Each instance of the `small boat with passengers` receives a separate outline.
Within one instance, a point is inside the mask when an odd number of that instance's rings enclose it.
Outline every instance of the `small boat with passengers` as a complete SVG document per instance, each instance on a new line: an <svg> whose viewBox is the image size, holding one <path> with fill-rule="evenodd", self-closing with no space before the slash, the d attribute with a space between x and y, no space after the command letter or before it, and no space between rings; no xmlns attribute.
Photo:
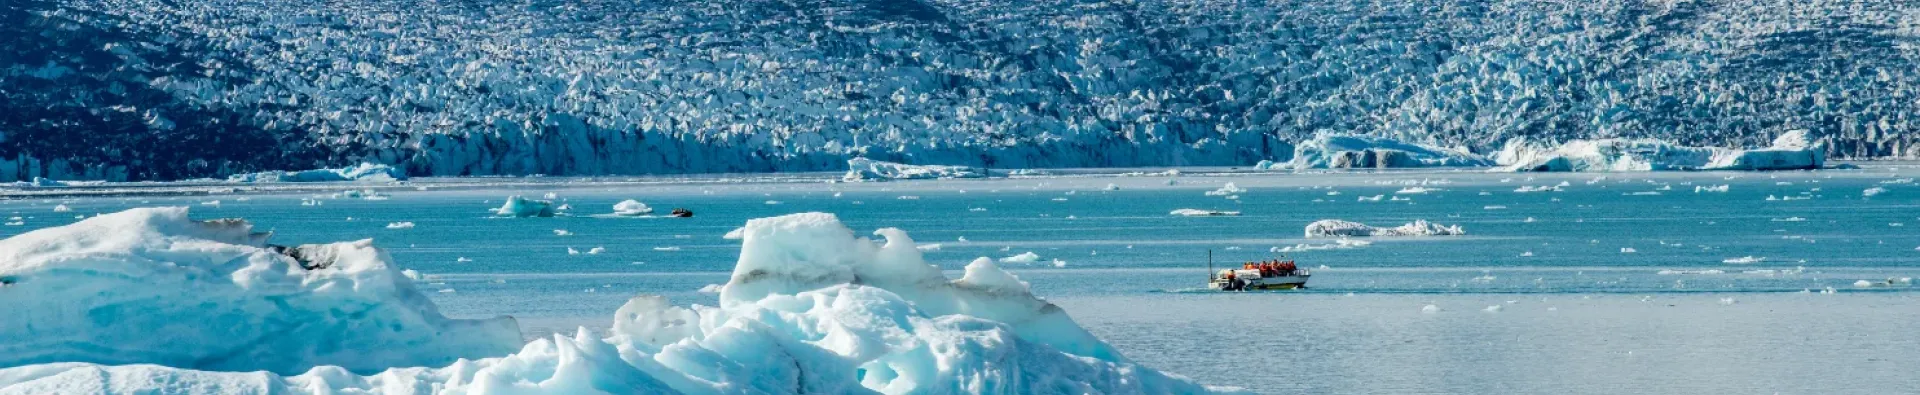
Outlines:
<svg viewBox="0 0 1920 395"><path fill-rule="evenodd" d="M1298 268L1293 260L1276 260L1257 262L1246 262L1240 269L1224 269L1210 274L1208 288L1223 291L1272 290L1304 288L1311 274L1308 270Z"/></svg>

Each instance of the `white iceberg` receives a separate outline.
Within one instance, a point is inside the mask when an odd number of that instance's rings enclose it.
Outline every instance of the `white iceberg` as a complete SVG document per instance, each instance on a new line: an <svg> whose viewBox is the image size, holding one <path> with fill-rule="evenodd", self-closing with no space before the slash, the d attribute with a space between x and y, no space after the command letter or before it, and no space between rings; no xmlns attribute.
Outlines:
<svg viewBox="0 0 1920 395"><path fill-rule="evenodd" d="M1017 255L1001 258L1000 257L999 262L1008 263L1034 263L1039 261L1041 257L1035 253L1029 251Z"/></svg>
<svg viewBox="0 0 1920 395"><path fill-rule="evenodd" d="M1779 135L1769 148L1743 150L1712 147L1688 147L1653 139L1620 139L1576 140L1555 146L1524 138L1509 140L1495 158L1505 171L1532 172L1614 172L1692 170L1778 170L1817 169L1824 166L1826 148L1813 140L1805 130L1796 130Z"/></svg>
<svg viewBox="0 0 1920 395"><path fill-rule="evenodd" d="M1176 216L1187 216L1191 217L1210 216L1237 216L1242 213L1239 211L1224 211L1185 208L1173 210L1168 214Z"/></svg>
<svg viewBox="0 0 1920 395"><path fill-rule="evenodd" d="M1240 193L1246 192L1246 190L1239 187L1235 184L1230 182L1224 184L1221 188L1211 191L1205 192L1204 195L1209 196L1234 196Z"/></svg>
<svg viewBox="0 0 1920 395"><path fill-rule="evenodd" d="M848 160L849 171L842 178L847 181L878 181L912 179L979 178L987 177L987 173L983 170L967 166L913 165L873 160L861 157Z"/></svg>
<svg viewBox="0 0 1920 395"><path fill-rule="evenodd" d="M0 242L0 317L0 339L0 368L54 362L81 362L116 365L149 363L187 369L297 373L322 365L339 366L330 371L372 372L396 366L440 366L462 359L507 355L521 345L520 333L512 319L462 320L445 318L370 240L291 247L269 246L266 233L255 233L248 222L237 220L191 221L185 207L136 209L93 217L70 225L32 231Z"/></svg>
<svg viewBox="0 0 1920 395"><path fill-rule="evenodd" d="M362 163L356 166L341 168L328 168L299 171L271 171L231 175L227 178L229 182L245 183L266 182L324 182L357 181L382 182L402 181L408 178L404 169L382 164Z"/></svg>
<svg viewBox="0 0 1920 395"><path fill-rule="evenodd" d="M638 201L629 199L618 203L613 206L613 214L620 216L638 216L650 214L654 211L650 206Z"/></svg>
<svg viewBox="0 0 1920 395"><path fill-rule="evenodd" d="M556 214L551 201L528 199L518 195L512 195L506 199L502 206L492 211L499 216L522 217L552 217Z"/></svg>
<svg viewBox="0 0 1920 395"><path fill-rule="evenodd" d="M240 221L190 222L184 209L159 209L110 215L106 220L37 232L4 241L2 273L12 282L0 296L0 310L27 319L0 321L10 341L1 357L0 387L20 393L61 393L89 387L115 393L697 393L1204 393L1216 390L1134 364L1074 322L1062 309L1034 296L1026 283L983 258L966 266L964 277L953 281L923 259L903 230L881 229L884 244L857 237L831 214L810 213L751 220L743 230L741 255L730 281L718 289L720 306L679 307L658 296L636 296L616 311L608 334L585 330L533 340L512 353L519 334L507 320L419 322L437 316L426 296L403 281L379 251L361 242L328 245L315 249L334 269L299 270L294 259L260 247L261 238ZM235 281L155 281L190 270L233 270ZM123 311L114 322L71 311ZM471 351L473 359L449 360L448 351ZM207 309L232 304L246 309ZM69 270L90 266L110 271Z"/></svg>
<svg viewBox="0 0 1920 395"><path fill-rule="evenodd" d="M1404 142L1390 138L1332 133L1320 133L1296 146L1292 160L1283 167L1297 170L1312 169L1363 168L1466 167L1481 167L1494 165L1494 161L1482 156L1465 150ZM1257 168L1268 169L1279 167L1269 162L1262 162Z"/></svg>
<svg viewBox="0 0 1920 395"><path fill-rule="evenodd" d="M1441 236L1464 235L1465 231L1460 225L1448 226L1432 223L1425 220L1418 220L1398 227L1386 228L1375 227L1356 222L1330 219L1313 222L1305 227L1305 236L1309 238L1340 237L1356 237L1379 236L1384 237L1407 236Z"/></svg>

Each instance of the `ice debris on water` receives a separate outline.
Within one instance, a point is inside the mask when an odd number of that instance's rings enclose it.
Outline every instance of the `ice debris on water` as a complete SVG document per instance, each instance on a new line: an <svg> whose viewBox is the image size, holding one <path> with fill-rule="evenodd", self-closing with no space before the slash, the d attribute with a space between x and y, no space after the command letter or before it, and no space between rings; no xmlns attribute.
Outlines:
<svg viewBox="0 0 1920 395"><path fill-rule="evenodd" d="M1432 223L1425 220L1418 220L1398 227L1386 228L1375 227L1356 222L1328 219L1310 223L1305 230L1305 236L1309 238L1336 237L1353 237L1376 236L1390 237L1397 236L1449 236L1466 235L1464 230L1460 225L1448 226Z"/></svg>
<svg viewBox="0 0 1920 395"><path fill-rule="evenodd" d="M613 214L619 216L638 216L650 214L654 212L653 208L639 201L630 199L616 203L613 207Z"/></svg>
<svg viewBox="0 0 1920 395"><path fill-rule="evenodd" d="M540 200L528 199L518 195L513 195L508 197L502 206L492 211L498 216L521 217L552 217L556 215L551 200Z"/></svg>
<svg viewBox="0 0 1920 395"><path fill-rule="evenodd" d="M1230 182L1228 182L1220 188L1215 190L1209 191L1204 194L1207 196L1233 196L1247 191Z"/></svg>
<svg viewBox="0 0 1920 395"><path fill-rule="evenodd" d="M1011 256L1000 258L998 262L1007 263L1034 263L1039 261L1041 257L1035 253L1030 251Z"/></svg>
<svg viewBox="0 0 1920 395"><path fill-rule="evenodd" d="M416 225L412 222L407 222L404 221L400 222L392 222L386 225L386 229L413 229Z"/></svg>
<svg viewBox="0 0 1920 395"><path fill-rule="evenodd" d="M1169 214L1175 216L1201 217L1206 216L1237 216L1241 215L1241 211L1225 211L1184 208L1171 211Z"/></svg>
<svg viewBox="0 0 1920 395"><path fill-rule="evenodd" d="M964 166L920 165L914 165L874 160L862 157L856 157L847 161L849 171L841 178L846 181L876 181L922 179L965 178L979 178L988 176L985 170Z"/></svg>

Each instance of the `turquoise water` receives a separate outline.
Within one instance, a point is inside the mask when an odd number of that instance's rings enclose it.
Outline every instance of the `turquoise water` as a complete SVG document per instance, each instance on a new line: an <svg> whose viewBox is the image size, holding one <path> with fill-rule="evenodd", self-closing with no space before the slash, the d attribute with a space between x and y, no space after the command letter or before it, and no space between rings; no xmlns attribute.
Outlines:
<svg viewBox="0 0 1920 395"><path fill-rule="evenodd" d="M337 198L313 193L196 196L127 196L0 200L25 225L0 228L0 236L75 221L74 216L139 206L192 205L197 218L245 217L286 245L372 238L405 267L431 275L423 287L453 316L515 315L532 336L582 325L606 326L615 308L636 293L664 294L680 303L715 303L699 287L726 282L738 245L721 237L748 219L804 211L834 212L859 233L890 226L905 229L921 244L940 244L928 260L955 271L974 258L1036 253L1037 264L1004 264L1137 361L1212 384L1239 385L1275 393L1487 393L1910 392L1918 389L1920 304L1911 285L1857 287L1854 282L1920 276L1920 185L1909 183L1920 168L1871 165L1865 170L1806 172L1516 175L1449 171L1364 174L1195 174L1176 177L1085 175L1040 178L843 184L796 179L776 182L592 183L575 180L525 180L502 186L421 180L428 190L390 189L386 200ZM1342 219L1389 227L1421 219L1466 228L1467 236L1372 238L1366 246L1286 253L1315 272L1310 289L1284 293L1218 294L1200 291L1209 253L1220 267L1281 256L1275 249L1332 242L1302 237L1304 225L1319 219ZM497 219L488 212L510 194L551 194L572 207L570 217ZM639 199L660 211L682 206L696 211L694 218L600 218L622 199ZM1182 208L1242 211L1238 217L1175 217L1167 212ZM1236 200L1203 194L1229 181L1244 189ZM1520 193L1515 188L1564 183L1564 191ZM1695 186L1728 185L1727 192L1695 192ZM412 229L387 229L399 220L415 223ZM1397 193L1412 186L1435 189L1424 193Z"/></svg>

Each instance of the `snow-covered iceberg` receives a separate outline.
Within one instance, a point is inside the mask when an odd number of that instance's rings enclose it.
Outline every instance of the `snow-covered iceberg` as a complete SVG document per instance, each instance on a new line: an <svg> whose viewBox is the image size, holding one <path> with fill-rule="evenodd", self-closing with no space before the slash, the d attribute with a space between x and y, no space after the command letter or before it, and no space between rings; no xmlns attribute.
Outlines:
<svg viewBox="0 0 1920 395"><path fill-rule="evenodd" d="M1687 147L1656 139L1620 139L1576 140L1555 146L1524 138L1509 140L1495 158L1505 171L1528 172L1620 172L1643 171L1734 170L1782 170L1817 169L1824 166L1826 154L1824 145L1817 143L1804 129L1781 133L1768 148L1742 150L1713 147Z"/></svg>
<svg viewBox="0 0 1920 395"><path fill-rule="evenodd" d="M462 320L445 318L369 240L284 247L267 245L268 234L254 232L250 224L239 220L191 221L185 207L136 209L94 217L70 225L33 231L0 242L0 317L0 367L57 362L82 362L112 365L148 363L187 369L300 373L316 366L333 365L357 372L374 372L396 366L441 366L459 359L504 356L521 346L520 332L512 319ZM0 377L13 377L23 371L16 369Z"/></svg>
<svg viewBox="0 0 1920 395"><path fill-rule="evenodd" d="M1185 208L1173 210L1168 215L1179 216L1197 217L1214 216L1237 216L1241 215L1241 211L1206 210L1200 209Z"/></svg>
<svg viewBox="0 0 1920 395"><path fill-rule="evenodd" d="M1063 310L1033 295L1027 284L983 257L967 265L961 279L949 279L925 260L905 231L879 229L884 244L858 237L830 214L810 213L752 220L737 232L743 247L730 281L720 289L720 306L676 307L660 296L636 296L615 312L611 329L603 335L586 329L535 340L510 353L501 346L519 343L509 321L462 321L439 318L423 295L405 283L386 257L364 241L277 253L240 220L189 222L185 209L141 209L5 240L0 270L9 283L0 294L0 311L19 318L0 321L9 342L0 357L0 388L25 393L101 392L304 393L765 393L1202 393L1216 390L1136 365L1076 324ZM304 262L330 262L329 268L303 269ZM447 361L450 356L488 357ZM257 332L276 336L242 337Z"/></svg>
<svg viewBox="0 0 1920 395"><path fill-rule="evenodd" d="M340 168L328 168L299 171L272 171L232 175L227 178L229 182L249 183L262 182L329 182L352 181L387 182L407 180L407 174L404 169L382 164L362 163L355 166Z"/></svg>
<svg viewBox="0 0 1920 395"><path fill-rule="evenodd" d="M1387 237L1398 236L1433 236L1464 235L1466 231L1459 225L1449 226L1432 223L1425 220L1418 220L1398 227L1384 228L1371 226L1361 223L1342 220L1329 219L1313 222L1305 227L1305 236L1309 238L1338 237L1356 237L1379 236Z"/></svg>
<svg viewBox="0 0 1920 395"><path fill-rule="evenodd" d="M861 157L848 160L849 171L842 178L848 181L877 181L909 179L972 178L986 177L987 173L981 169L963 166L927 165L913 165L873 160Z"/></svg>
<svg viewBox="0 0 1920 395"><path fill-rule="evenodd" d="M613 206L614 214L620 216L638 216L650 214L654 211L650 206L638 201L629 199L618 203Z"/></svg>
<svg viewBox="0 0 1920 395"><path fill-rule="evenodd" d="M1330 133L1320 133L1296 146L1292 160L1283 167L1293 169L1370 168L1459 167L1472 167L1491 166L1495 163L1487 158L1464 150L1405 142L1383 137ZM1281 167L1269 162L1263 162L1255 167L1263 169L1271 169Z"/></svg>
<svg viewBox="0 0 1920 395"><path fill-rule="evenodd" d="M525 198L519 195L512 195L506 199L502 206L492 211L499 216L522 217L552 217L556 215L556 210L550 200L538 200Z"/></svg>

